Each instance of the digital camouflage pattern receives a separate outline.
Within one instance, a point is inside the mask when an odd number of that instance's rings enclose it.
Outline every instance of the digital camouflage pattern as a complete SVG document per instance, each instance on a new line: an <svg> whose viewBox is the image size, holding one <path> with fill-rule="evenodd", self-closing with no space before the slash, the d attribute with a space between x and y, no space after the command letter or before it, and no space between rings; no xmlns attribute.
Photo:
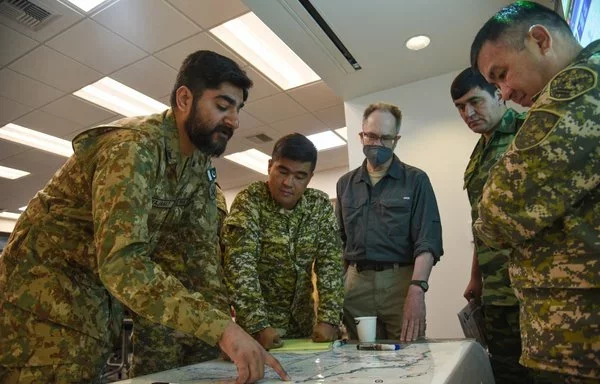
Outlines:
<svg viewBox="0 0 600 384"><path fill-rule="evenodd" d="M521 329L523 341L522 364L531 368L596 379L600 379L600 262L600 148L600 88L598 82L600 67L600 41L595 41L584 49L571 64L556 75L541 92L528 113L527 118L506 155L492 169L485 187L479 209L480 218L475 225L476 235L489 245L497 247L512 246L515 251L509 272L521 306Z"/></svg>
<svg viewBox="0 0 600 384"><path fill-rule="evenodd" d="M312 276L313 264L317 280L316 285L319 297L316 321L338 325L341 318L343 299L343 274L342 249L332 205L325 193L308 187L294 209L286 211L272 199L266 182L255 182L237 195L225 222L222 239L225 249L225 273L227 284L237 315L236 320L248 333L253 334L267 327L272 327L283 331L285 338L310 337L315 320Z"/></svg>
<svg viewBox="0 0 600 384"><path fill-rule="evenodd" d="M483 134L472 152L464 176L464 189L466 189L471 207L472 222L475 223L478 217L478 204L491 167L503 156L524 120L524 114L519 114L509 107L487 143ZM474 236L475 247L480 271L483 277L483 301L485 305L517 306L518 302L511 286L508 270L508 262L511 249L492 249Z"/></svg>
<svg viewBox="0 0 600 384"><path fill-rule="evenodd" d="M84 132L74 139L74 154L41 191L37 193L17 222L0 262L0 299L2 303L1 322L8 317L30 314L42 322L49 322L96 340L99 346L108 345L119 330L122 318L121 303L148 320L196 337L214 346L231 320L226 310L227 298L216 253L217 230L214 180L210 181L207 171L211 166L210 158L197 151L187 159L179 151L178 134L172 112L138 118L130 118ZM56 353L34 360L22 345L28 343L38 352L52 342L51 338L38 339L41 335L13 320L13 326L1 334L0 366L21 366L67 364L71 357ZM70 345L70 352L87 356L88 365L101 357L100 350L89 354L79 345ZM21 312L12 312L14 306Z"/></svg>

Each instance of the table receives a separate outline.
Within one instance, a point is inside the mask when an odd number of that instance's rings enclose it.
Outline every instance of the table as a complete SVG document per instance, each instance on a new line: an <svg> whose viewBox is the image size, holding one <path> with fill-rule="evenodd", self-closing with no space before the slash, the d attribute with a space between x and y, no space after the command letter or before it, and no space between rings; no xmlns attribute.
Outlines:
<svg viewBox="0 0 600 384"><path fill-rule="evenodd" d="M429 340L421 342L406 344L399 351L358 351L355 344L340 345L324 352L298 353L274 353L291 377L294 383L338 383L349 384L354 383L403 384L437 383L460 384L482 384L494 383L492 372L487 353L477 342L469 339L459 340ZM236 376L236 368L232 363L219 360L214 360L118 382L122 384L151 384L157 382L184 384L225 383L233 383ZM282 383L272 369L267 367L265 377L260 383Z"/></svg>

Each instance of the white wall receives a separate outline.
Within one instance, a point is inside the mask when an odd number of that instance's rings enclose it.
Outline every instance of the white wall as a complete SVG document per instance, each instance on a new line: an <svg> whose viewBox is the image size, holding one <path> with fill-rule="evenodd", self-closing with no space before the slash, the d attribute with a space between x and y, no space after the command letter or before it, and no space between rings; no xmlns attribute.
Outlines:
<svg viewBox="0 0 600 384"><path fill-rule="evenodd" d="M358 133L361 129L362 113L370 103L381 101L398 105L404 115L400 133L402 137L395 151L396 155L404 162L424 170L428 175L434 188L441 216L444 248L444 255L433 269L430 281L430 289L426 295L427 317L427 337L438 338L463 337L456 313L467 303L462 295L469 278L472 253L470 222L470 209L466 193L463 189L463 173L478 136L470 131L459 116L450 98L449 87L457 72L455 72L356 98L345 102L346 121L348 129L350 170L358 167L364 159Z"/></svg>

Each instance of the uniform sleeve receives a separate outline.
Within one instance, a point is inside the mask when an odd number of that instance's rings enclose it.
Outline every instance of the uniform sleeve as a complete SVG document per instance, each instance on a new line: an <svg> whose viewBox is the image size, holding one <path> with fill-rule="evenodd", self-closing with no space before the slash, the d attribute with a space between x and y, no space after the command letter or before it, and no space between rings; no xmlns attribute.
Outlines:
<svg viewBox="0 0 600 384"><path fill-rule="evenodd" d="M243 191L235 198L230 212L226 219L222 232L222 240L224 248L224 266L226 282L236 313L236 322L249 333L252 334L270 326L266 309L265 301L262 293L257 266L258 260L261 250L261 239L259 219L259 206L249 195L247 191Z"/></svg>
<svg viewBox="0 0 600 384"><path fill-rule="evenodd" d="M507 154L492 168L479 205L479 219L475 224L476 235L489 246L498 248L522 243L556 223L558 219L567 215L592 191L597 188L600 181L600 153L598 123L600 119L600 93L597 85L572 97L573 86L582 87L585 83L585 77L573 84L564 83L556 87L554 98L552 86L546 95L541 95L551 101L542 108L531 109ZM560 74L555 81L560 79Z"/></svg>
<svg viewBox="0 0 600 384"><path fill-rule="evenodd" d="M341 319L344 294L342 250L338 227L331 203L326 199L321 203L320 210L320 217L318 230L315 232L318 239L318 246L319 252L316 258L314 267L317 279L317 288L319 295L319 303L317 313L317 322L324 322L337 325Z"/></svg>
<svg viewBox="0 0 600 384"><path fill-rule="evenodd" d="M413 207L411 221L411 239L414 245L414 250L413 257L415 258L424 252L430 252L433 256L435 265L443 254L441 222L436 198L428 176L424 174L418 178L414 196L415 201Z"/></svg>
<svg viewBox="0 0 600 384"><path fill-rule="evenodd" d="M164 272L160 267L151 260L149 245L150 238L147 224L148 214L152 206L151 191L159 164L153 151L141 144L129 140L116 144L109 145L98 153L92 184L94 233L100 279L112 295L141 316L149 320L197 337L212 345L217 344L225 328L231 321L228 315L211 306L200 292L189 292L177 278Z"/></svg>

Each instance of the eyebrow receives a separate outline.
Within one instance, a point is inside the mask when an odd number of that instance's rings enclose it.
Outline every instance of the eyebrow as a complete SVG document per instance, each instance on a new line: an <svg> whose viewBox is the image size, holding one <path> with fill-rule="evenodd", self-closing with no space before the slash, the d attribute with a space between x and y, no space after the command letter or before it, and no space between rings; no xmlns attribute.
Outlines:
<svg viewBox="0 0 600 384"><path fill-rule="evenodd" d="M221 99L227 102L228 104L233 105L237 105L237 101L233 98L227 95L221 94L223 95L217 95L216 98ZM239 111L245 105L243 101L237 108Z"/></svg>

